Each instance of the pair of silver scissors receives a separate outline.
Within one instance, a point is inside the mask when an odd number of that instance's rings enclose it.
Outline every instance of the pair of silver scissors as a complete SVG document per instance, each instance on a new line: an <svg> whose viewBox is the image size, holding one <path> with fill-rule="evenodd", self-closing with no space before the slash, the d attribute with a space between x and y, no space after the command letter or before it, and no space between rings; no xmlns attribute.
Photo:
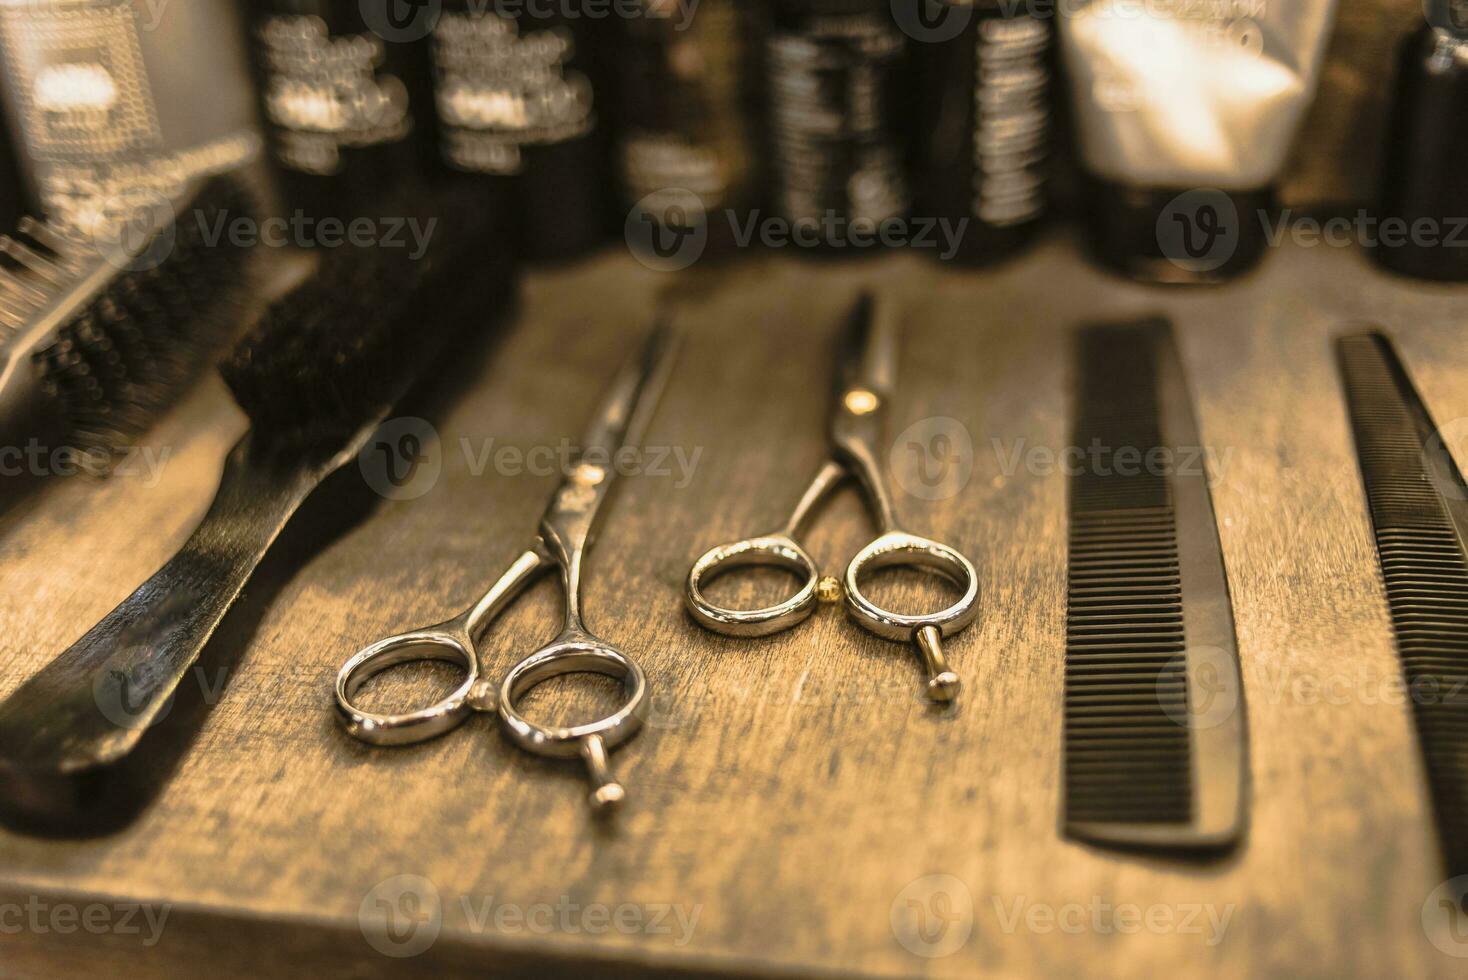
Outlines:
<svg viewBox="0 0 1468 980"><path fill-rule="evenodd" d="M928 673L928 696L937 701L953 701L960 689L960 679L947 665L941 641L971 624L978 612L978 579L969 559L950 546L900 530L881 464L883 422L892 397L897 361L897 327L869 293L862 295L853 311L839 350L837 387L829 431L833 457L821 467L786 523L776 531L712 548L693 564L685 584L685 602L693 618L706 629L744 638L769 635L795 626L811 614L823 592L828 592L814 560L797 540L816 506L842 481L854 476L863 493L880 533L847 564L841 586L850 615L866 630L888 640L917 643ZM949 607L930 614L906 615L881 608L864 594L861 583L867 572L891 566L917 567L941 575L956 585L962 595ZM717 606L703 591L712 580L737 568L758 565L783 567L804 581L792 597L763 609L739 610Z"/></svg>
<svg viewBox="0 0 1468 980"><path fill-rule="evenodd" d="M668 329L659 325L638 353L623 367L597 411L581 445L579 456L548 504L532 544L467 611L441 624L384 638L355 653L339 670L334 688L339 719L352 736L376 745L404 745L426 740L451 730L476 712L497 712L505 734L519 747L541 756L584 759L592 783L591 804L597 811L613 808L625 798L625 789L611 776L608 751L633 736L642 724L649 689L644 673L631 657L588 632L582 620L580 586L585 556L592 543L598 517L616 475L613 461L623 447L638 445L664 386L676 346ZM511 667L496 687L486 677L476 643L487 627L539 574L558 568L565 596L564 626L561 634ZM576 672L593 672L623 680L625 700L619 709L599 720L570 727L545 727L522 716L516 705L528 690L549 678ZM402 714L379 714L359 709L352 701L365 681L392 666L426 660L446 661L462 668L467 676L451 694L430 706Z"/></svg>

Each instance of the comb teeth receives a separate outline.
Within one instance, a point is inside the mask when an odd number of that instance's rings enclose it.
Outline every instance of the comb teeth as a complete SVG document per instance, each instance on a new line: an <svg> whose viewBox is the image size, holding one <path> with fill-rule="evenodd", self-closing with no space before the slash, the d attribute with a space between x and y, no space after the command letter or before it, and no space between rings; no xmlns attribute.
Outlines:
<svg viewBox="0 0 1468 980"><path fill-rule="evenodd" d="M41 390L58 401L71 437L81 446L109 449L144 430L172 403L219 345L221 337L233 324L232 305L226 301L244 275L243 249L225 240L212 244L206 241L207 229L225 226L220 218L251 213L250 195L233 179L222 177L209 180L180 212L172 227L173 243L159 264L146 268L125 268L81 233L29 220L22 223L19 238L3 239L0 246L11 267L0 273L0 325L8 358L30 358Z"/></svg>
<svg viewBox="0 0 1468 980"><path fill-rule="evenodd" d="M1176 521L1168 479L1140 468L1136 475L1101 474L1098 468L1083 467L1071 485L1066 651L1065 736L1067 820L1073 823L1183 823L1193 816L1189 730L1178 721L1188 715L1181 585ZM1137 333L1109 328L1086 332L1081 342L1082 389L1073 433L1076 446L1137 447L1144 453L1161 444L1154 347Z"/></svg>
<svg viewBox="0 0 1468 980"><path fill-rule="evenodd" d="M1338 353L1398 651L1411 700L1443 853L1451 877L1468 872L1468 561L1464 548L1465 491L1462 474L1440 442L1429 442L1427 435L1436 429L1389 342L1378 333L1342 337ZM1440 488L1452 485L1455 491L1450 503Z"/></svg>

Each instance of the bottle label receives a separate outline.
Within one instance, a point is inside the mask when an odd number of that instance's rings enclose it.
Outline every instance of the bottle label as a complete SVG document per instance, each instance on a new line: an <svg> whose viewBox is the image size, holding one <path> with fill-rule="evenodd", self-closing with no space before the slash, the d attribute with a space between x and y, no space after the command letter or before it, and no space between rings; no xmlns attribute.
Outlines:
<svg viewBox="0 0 1468 980"><path fill-rule="evenodd" d="M331 35L323 19L315 16L277 15L264 18L258 30L265 75L265 112L276 128L275 154L284 167L305 173L328 176L342 171L342 148L368 147L401 141L413 130L407 88L399 77L381 70L386 57L386 43L372 33Z"/></svg>
<svg viewBox="0 0 1468 980"><path fill-rule="evenodd" d="M521 33L515 19L491 13L473 14L445 12L435 27L432 44L437 110L442 130L442 154L449 165L464 171L510 175L523 170L522 148L526 146L560 143L589 133L595 124L592 87L586 75L567 66L576 51L570 32L556 28Z"/></svg>
<svg viewBox="0 0 1468 980"><path fill-rule="evenodd" d="M143 36L138 6L130 0L32 0L0 4L0 53L19 151L47 215L89 233L137 208L173 198L196 175L229 171L259 154L259 139L242 117L214 120L213 132L186 145L161 130L157 96L179 99L166 84L174 56L156 32Z"/></svg>
<svg viewBox="0 0 1468 980"><path fill-rule="evenodd" d="M1035 219L1045 206L1045 176L1042 169L1048 153L1049 113L1047 101L1049 74L1045 60L1050 38L1049 25L1030 17L981 19L976 33L975 114L973 216L986 224L1006 227Z"/></svg>
<svg viewBox="0 0 1468 980"><path fill-rule="evenodd" d="M908 203L901 142L895 130L893 87L904 47L903 36L888 19L862 16L818 21L808 30L772 36L769 47L776 204L792 222L819 222L832 210L849 220L879 221L905 213Z"/></svg>
<svg viewBox="0 0 1468 980"><path fill-rule="evenodd" d="M629 195L639 202L669 191L691 191L706 211L723 206L729 183L724 162L715 148L695 143L680 135L660 132L632 132L624 136L620 155L622 171Z"/></svg>
<svg viewBox="0 0 1468 980"><path fill-rule="evenodd" d="M652 25L623 47L622 82L626 118L620 136L619 163L628 201L656 205L666 193L682 202L707 211L738 203L732 199L746 186L754 157L741 91L742 74L747 67L745 41L748 22L738 5L743 0L701 0L695 19L680 27L658 18L668 18L671 5L659 2L648 5Z"/></svg>

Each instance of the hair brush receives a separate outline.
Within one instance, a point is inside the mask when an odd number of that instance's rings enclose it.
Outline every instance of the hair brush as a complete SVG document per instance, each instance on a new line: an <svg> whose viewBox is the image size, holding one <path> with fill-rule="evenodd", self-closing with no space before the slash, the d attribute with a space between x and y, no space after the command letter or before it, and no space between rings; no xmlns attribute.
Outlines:
<svg viewBox="0 0 1468 980"><path fill-rule="evenodd" d="M322 481L354 458L395 405L446 349L459 322L484 322L511 289L507 257L486 229L465 218L475 210L461 200L441 196L391 214L437 216L425 252L414 260L405 248L345 247L325 252L315 274L274 304L220 367L223 378L252 424L225 460L217 495L202 521L176 554L131 596L0 705L0 814L21 827L83 833L117 821L111 804L135 793L132 761L150 766L153 757L138 748L147 730L167 713L170 700L290 517Z"/></svg>
<svg viewBox="0 0 1468 980"><path fill-rule="evenodd" d="M233 219L254 213L250 196L233 177L215 177L195 187L193 195L174 205L167 218L146 229L135 249L64 226L23 219L16 235L0 239L0 447L18 449L35 439L51 451L62 447L103 455L120 449L147 429L176 399L225 343L236 319L231 298L239 295L246 276L248 249L211 236ZM156 218L151 210L137 217Z"/></svg>

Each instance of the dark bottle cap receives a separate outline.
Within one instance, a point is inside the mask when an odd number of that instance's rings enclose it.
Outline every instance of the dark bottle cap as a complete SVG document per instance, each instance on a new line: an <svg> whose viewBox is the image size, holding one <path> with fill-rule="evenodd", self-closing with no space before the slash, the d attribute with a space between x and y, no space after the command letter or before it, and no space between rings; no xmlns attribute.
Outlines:
<svg viewBox="0 0 1468 980"><path fill-rule="evenodd" d="M1468 104L1468 66L1452 54L1460 44L1435 26L1425 26L1409 35L1401 48L1391 106L1389 137L1382 168L1374 241L1369 243L1371 256L1385 268L1403 275L1439 281L1468 281L1468 185L1462 172L1468 157L1468 128L1462 124L1463 105Z"/></svg>
<svg viewBox="0 0 1468 980"><path fill-rule="evenodd" d="M1093 177L1089 179L1087 214L1092 249L1101 263L1137 280L1174 284L1218 283L1247 271L1259 261L1268 243L1267 230L1275 206L1273 188L1224 191L1216 188L1138 187Z"/></svg>

